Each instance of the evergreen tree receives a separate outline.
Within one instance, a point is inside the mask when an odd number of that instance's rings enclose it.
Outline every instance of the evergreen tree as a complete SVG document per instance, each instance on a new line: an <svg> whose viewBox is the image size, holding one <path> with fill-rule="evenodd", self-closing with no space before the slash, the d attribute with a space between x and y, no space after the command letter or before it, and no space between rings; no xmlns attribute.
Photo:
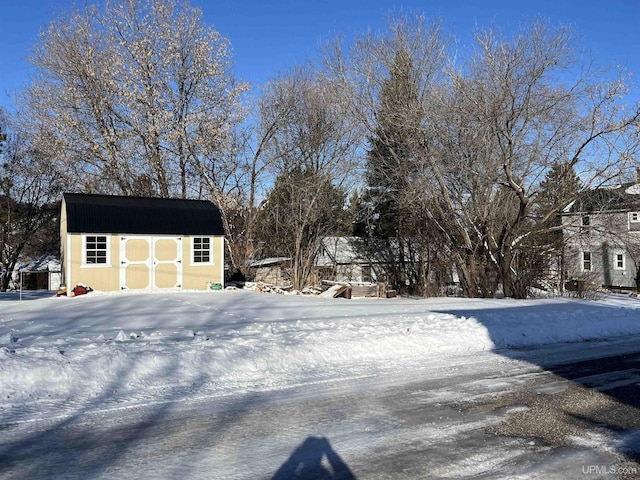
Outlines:
<svg viewBox="0 0 640 480"><path fill-rule="evenodd" d="M562 289L564 281L564 241L561 227L562 223L560 213L571 201L575 200L582 187L580 180L571 164L557 162L552 165L545 178L540 184L540 188L534 207L535 217L533 221L536 225L537 234L532 235L531 239L523 244L527 259L525 263L530 266L531 278L540 278L540 271L545 271L550 267L557 272L557 288Z"/></svg>
<svg viewBox="0 0 640 480"><path fill-rule="evenodd" d="M407 51L401 49L396 54L387 79L381 87L379 109L376 116L377 124L374 135L369 138L370 147L367 153L366 176L367 188L362 197L365 210L359 220L357 230L379 238L398 237L403 229L401 222L407 220L403 215L403 192L411 177L412 161L412 151L417 137L420 131L421 118L417 88L412 76L412 61Z"/></svg>
<svg viewBox="0 0 640 480"><path fill-rule="evenodd" d="M559 224L559 216L560 211L576 198L582 187L580 180L571 164L557 162L552 165L545 178L540 185L540 190L536 200L537 214L544 224L548 226L554 226Z"/></svg>
<svg viewBox="0 0 640 480"><path fill-rule="evenodd" d="M417 175L416 160L421 148L424 135L424 111L416 80L416 72L411 54L401 46L396 52L386 78L381 85L375 117L376 122L374 132L369 138L369 148L366 159L366 177L367 187L361 198L360 214L354 229L355 233L370 238L365 244L371 257L382 256L386 259L383 278L396 289L411 294L424 293L426 288L426 269L427 256L424 239L424 218L421 211L409 194L409 188Z"/></svg>

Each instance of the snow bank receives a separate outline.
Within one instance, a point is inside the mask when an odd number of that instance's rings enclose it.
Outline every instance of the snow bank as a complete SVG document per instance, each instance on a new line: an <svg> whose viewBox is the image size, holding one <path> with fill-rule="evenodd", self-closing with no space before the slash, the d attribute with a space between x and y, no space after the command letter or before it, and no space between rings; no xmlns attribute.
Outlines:
<svg viewBox="0 0 640 480"><path fill-rule="evenodd" d="M20 416L25 404L47 402L75 409L107 402L134 402L253 389L275 388L350 374L374 374L380 368L400 368L409 362L446 361L451 355L471 355L488 350L640 334L640 301L615 295L598 302L549 299L528 301L447 299L332 299L298 296L275 296L243 291L102 295L94 293L76 298L45 298L19 302L12 297L2 296L0 316L0 407L5 415Z"/></svg>

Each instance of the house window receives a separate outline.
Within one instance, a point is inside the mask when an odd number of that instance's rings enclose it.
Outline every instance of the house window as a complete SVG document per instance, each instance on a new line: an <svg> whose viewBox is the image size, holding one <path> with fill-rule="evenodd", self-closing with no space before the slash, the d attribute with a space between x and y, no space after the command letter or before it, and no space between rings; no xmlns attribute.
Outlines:
<svg viewBox="0 0 640 480"><path fill-rule="evenodd" d="M634 223L640 223L640 212L629 212L629 222Z"/></svg>
<svg viewBox="0 0 640 480"><path fill-rule="evenodd" d="M582 252L582 270L585 271L591 271L592 267L591 260L591 252Z"/></svg>
<svg viewBox="0 0 640 480"><path fill-rule="evenodd" d="M194 237L192 247L192 259L194 264L212 264L212 242L210 237Z"/></svg>
<svg viewBox="0 0 640 480"><path fill-rule="evenodd" d="M619 270L624 270L625 268L625 254L620 252L616 252L614 255L614 269Z"/></svg>
<svg viewBox="0 0 640 480"><path fill-rule="evenodd" d="M110 262L109 256L108 239L107 235L86 235L84 238L84 265L108 265Z"/></svg>
<svg viewBox="0 0 640 480"><path fill-rule="evenodd" d="M582 215L581 217L579 233L584 236L590 236L591 230L591 220L589 215Z"/></svg>
<svg viewBox="0 0 640 480"><path fill-rule="evenodd" d="M332 267L319 267L317 273L319 283L323 280L335 281L336 277L336 273L334 268Z"/></svg>

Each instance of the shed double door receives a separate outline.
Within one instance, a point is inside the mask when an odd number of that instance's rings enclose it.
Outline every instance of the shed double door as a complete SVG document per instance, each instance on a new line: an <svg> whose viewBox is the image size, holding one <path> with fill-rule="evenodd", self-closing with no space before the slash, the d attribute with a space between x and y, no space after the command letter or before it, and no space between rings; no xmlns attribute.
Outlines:
<svg viewBox="0 0 640 480"><path fill-rule="evenodd" d="M121 260L120 277L120 285L122 290L178 289L182 287L182 237L160 236L120 236L120 256Z"/></svg>

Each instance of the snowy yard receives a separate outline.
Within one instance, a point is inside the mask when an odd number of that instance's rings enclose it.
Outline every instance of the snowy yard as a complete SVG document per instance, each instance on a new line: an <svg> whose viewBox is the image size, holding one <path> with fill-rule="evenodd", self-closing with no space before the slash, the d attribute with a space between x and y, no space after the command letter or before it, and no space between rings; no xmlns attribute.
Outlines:
<svg viewBox="0 0 640 480"><path fill-rule="evenodd" d="M461 410L458 402L477 404L526 387L548 392L573 391L566 379L544 371L547 366L636 351L640 331L640 300L614 294L595 301L556 299L519 301L442 298L424 299L345 299L263 294L247 291L148 294L90 294L72 299L29 292L21 302L15 293L0 294L0 478L138 479L142 470L148 478L286 479L305 462L318 471L334 471L332 478L365 479L466 478L582 478L590 468L626 468L619 455L631 445L636 452L638 431L607 429L568 439L569 445L554 450L545 443L486 434L486 429L503 421L507 411ZM613 376L597 376L626 384L638 382L638 369L624 367Z"/></svg>
<svg viewBox="0 0 640 480"><path fill-rule="evenodd" d="M0 411L5 421L26 421L48 412L60 415L82 409L108 408L111 403L130 405L201 395L225 395L249 391L265 391L345 377L408 369L412 365L448 365L460 356L473 356L481 352L562 342L572 342L640 334L640 300L614 294L596 302L560 299L518 301L507 299L475 300L451 298L415 299L329 299L314 297L269 295L245 291L144 294L91 294L77 298L28 297L20 303L16 294L8 293L0 295Z"/></svg>

